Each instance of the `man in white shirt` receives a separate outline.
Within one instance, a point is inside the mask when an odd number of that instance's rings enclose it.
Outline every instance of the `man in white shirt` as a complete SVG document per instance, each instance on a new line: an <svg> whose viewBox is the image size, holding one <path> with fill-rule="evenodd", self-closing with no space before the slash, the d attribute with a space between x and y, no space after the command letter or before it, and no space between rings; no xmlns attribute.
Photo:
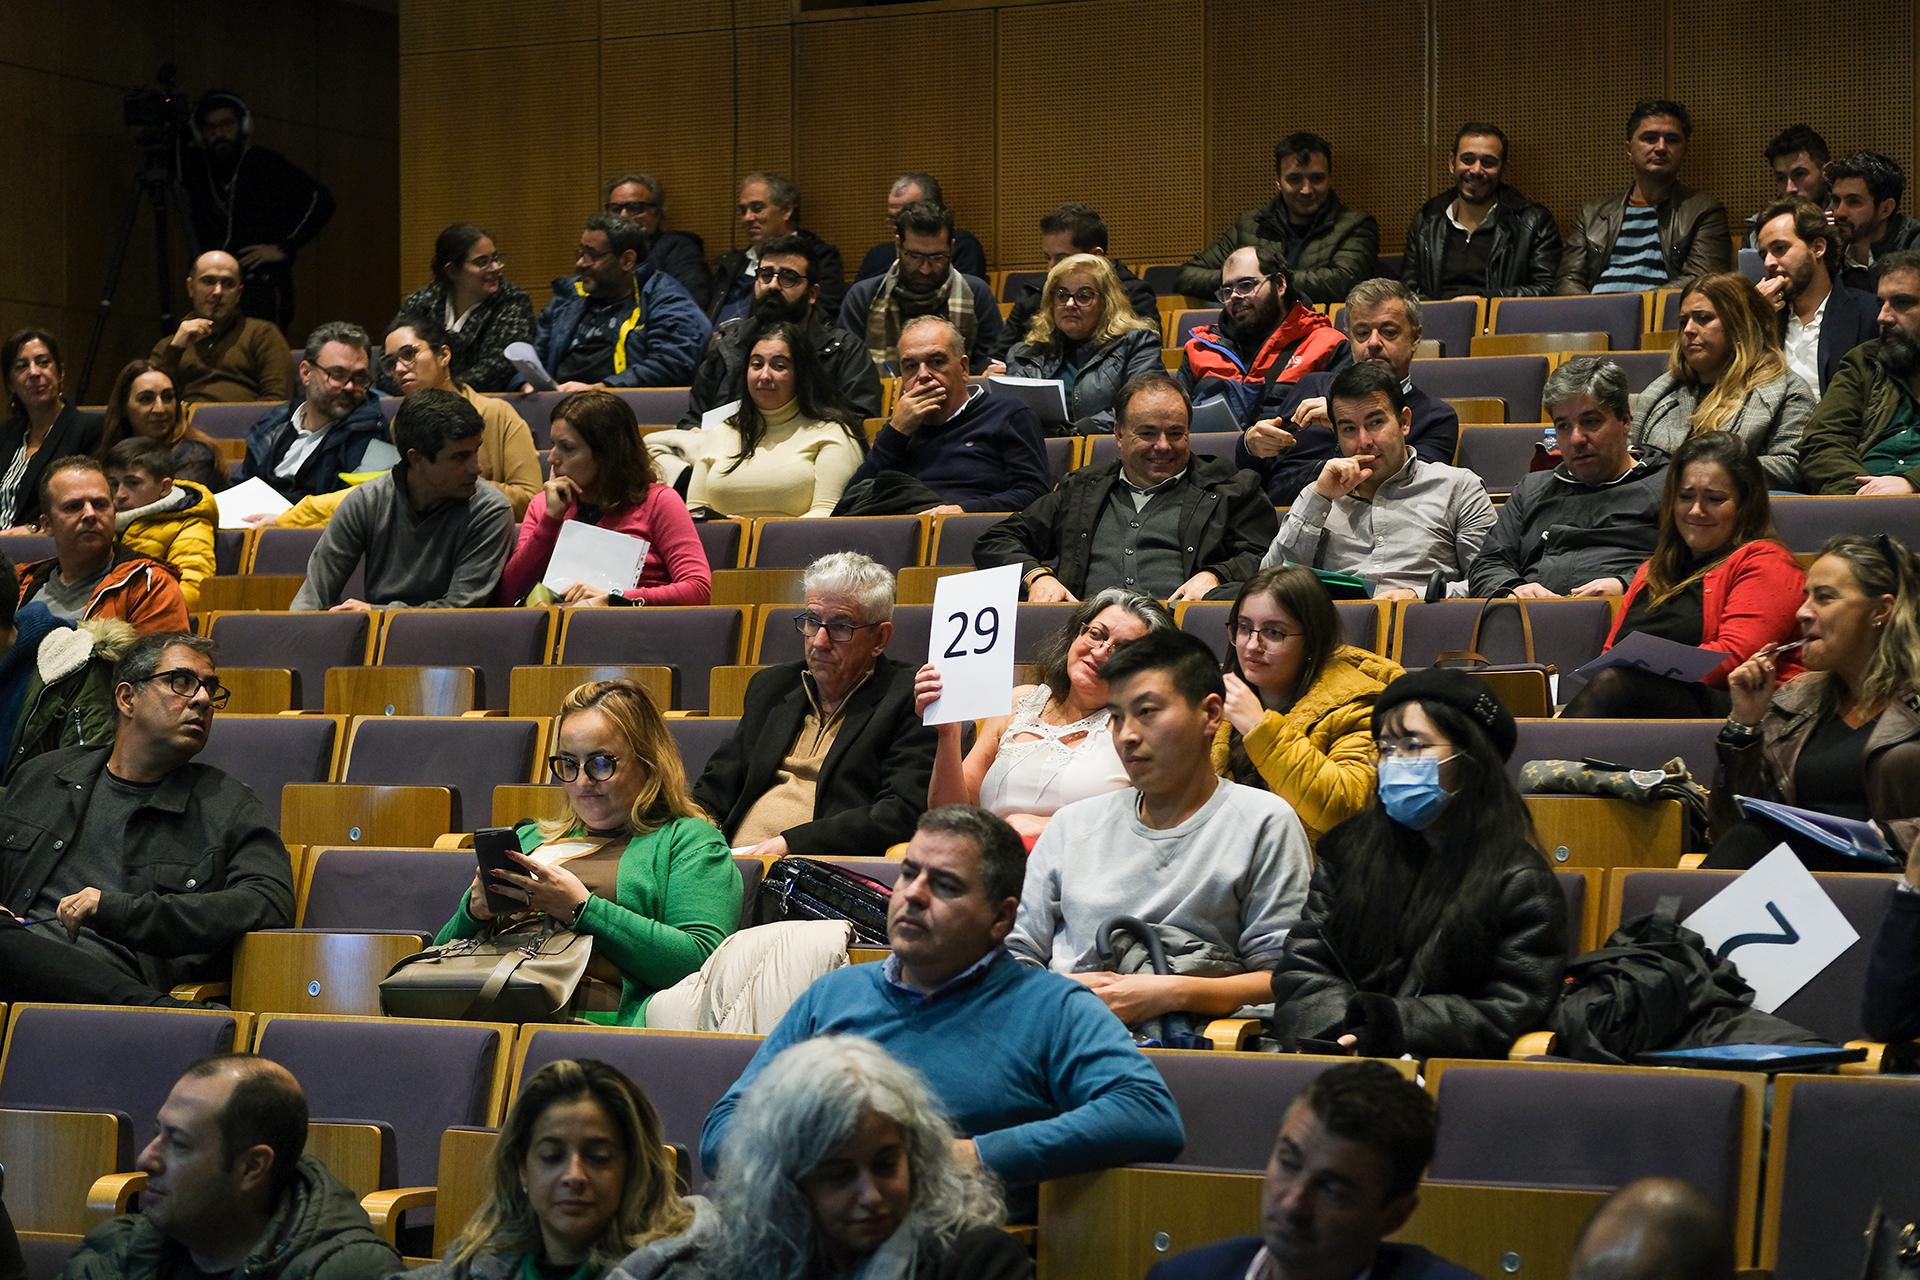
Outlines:
<svg viewBox="0 0 1920 1280"><path fill-rule="evenodd" d="M1756 239L1767 273L1756 287L1778 313L1788 367L1812 388L1823 394L1844 357L1857 346L1878 337L1878 297L1840 284L1832 273L1841 251L1839 241L1819 206L1807 200L1790 198L1775 202L1760 214Z"/></svg>

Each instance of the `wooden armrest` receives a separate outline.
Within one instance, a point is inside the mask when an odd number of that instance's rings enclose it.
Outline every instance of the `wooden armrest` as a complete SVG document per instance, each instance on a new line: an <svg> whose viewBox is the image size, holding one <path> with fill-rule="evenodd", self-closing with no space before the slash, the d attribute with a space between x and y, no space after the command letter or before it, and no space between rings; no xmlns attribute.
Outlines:
<svg viewBox="0 0 1920 1280"><path fill-rule="evenodd" d="M181 983L173 987L170 994L175 999L196 1002L223 999L230 995L230 983L224 982Z"/></svg>
<svg viewBox="0 0 1920 1280"><path fill-rule="evenodd" d="M434 840L432 847L437 850L457 850L473 848L474 835L470 832L455 832L441 835Z"/></svg>
<svg viewBox="0 0 1920 1280"><path fill-rule="evenodd" d="M122 1172L105 1175L95 1180L88 1192L87 1203L88 1214L101 1221L129 1212L133 1198L145 1188L147 1175L141 1172Z"/></svg>
<svg viewBox="0 0 1920 1280"><path fill-rule="evenodd" d="M1838 1073L1844 1075L1879 1075L1885 1069L1889 1046L1885 1043L1862 1040L1847 1041L1845 1047L1865 1049L1868 1056L1863 1061L1839 1064Z"/></svg>
<svg viewBox="0 0 1920 1280"><path fill-rule="evenodd" d="M1032 1224L1008 1224L1003 1229L1005 1233L1020 1242L1029 1252L1033 1251L1037 1243L1038 1235L1037 1226Z"/></svg>
<svg viewBox="0 0 1920 1280"><path fill-rule="evenodd" d="M394 1244L401 1217L406 1212L413 1209L430 1207L435 1204L438 1188L433 1186L418 1186L386 1189L372 1193L361 1200L361 1205L377 1234L390 1245Z"/></svg>
<svg viewBox="0 0 1920 1280"><path fill-rule="evenodd" d="M1550 1031L1538 1031L1522 1035L1514 1043L1509 1052L1509 1060L1523 1060L1528 1058L1550 1055L1554 1050L1557 1038L1555 1033Z"/></svg>
<svg viewBox="0 0 1920 1280"><path fill-rule="evenodd" d="M1216 1050L1243 1050L1257 1036L1263 1024L1261 1019L1241 1018L1219 1018L1208 1022L1202 1034L1209 1038Z"/></svg>
<svg viewBox="0 0 1920 1280"><path fill-rule="evenodd" d="M1707 855L1705 852L1683 854L1678 861L1678 869L1700 869Z"/></svg>

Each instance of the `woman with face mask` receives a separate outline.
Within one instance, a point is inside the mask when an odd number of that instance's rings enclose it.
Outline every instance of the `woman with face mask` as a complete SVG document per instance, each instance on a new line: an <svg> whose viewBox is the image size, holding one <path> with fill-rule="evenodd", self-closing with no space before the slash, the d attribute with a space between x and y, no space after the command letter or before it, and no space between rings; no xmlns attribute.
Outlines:
<svg viewBox="0 0 1920 1280"><path fill-rule="evenodd" d="M1377 696L1371 722L1378 756L1378 803L1323 836L1305 910L1273 975L1276 1035L1287 1049L1299 1049L1302 1040L1332 1041L1366 1056L1502 1058L1519 1036L1542 1027L1554 1005L1570 946L1565 900L1537 844L1531 819L1504 766L1518 739L1514 719L1483 682L1459 670L1427 669L1400 677Z"/></svg>

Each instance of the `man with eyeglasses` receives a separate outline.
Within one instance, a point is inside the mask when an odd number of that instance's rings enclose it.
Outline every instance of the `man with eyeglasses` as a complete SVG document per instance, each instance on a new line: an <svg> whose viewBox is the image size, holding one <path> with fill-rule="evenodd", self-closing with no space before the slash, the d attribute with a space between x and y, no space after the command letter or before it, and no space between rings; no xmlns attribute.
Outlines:
<svg viewBox="0 0 1920 1280"><path fill-rule="evenodd" d="M679 281L703 313L711 301L711 285L702 237L692 231L666 228L667 193L663 184L647 173L626 173L609 180L604 190L603 213L637 223L652 240L645 262Z"/></svg>
<svg viewBox="0 0 1920 1280"><path fill-rule="evenodd" d="M736 206L747 244L722 254L713 267L709 315L716 324L746 315L754 306L758 271L766 241L796 235L809 243L815 263L814 277L830 316L836 314L844 294L844 268L839 250L799 224L800 193L794 183L777 173L755 172L743 178Z"/></svg>
<svg viewBox="0 0 1920 1280"><path fill-rule="evenodd" d="M834 311L824 307L813 243L803 235L787 234L763 241L755 280L752 310L747 315L720 323L692 382L687 411L678 424L681 428L698 429L706 413L731 399L755 338L764 327L783 321L804 328L821 365L848 404L861 419L881 416L882 395L878 374L859 339L833 323Z"/></svg>
<svg viewBox="0 0 1920 1280"><path fill-rule="evenodd" d="M1119 455L1113 462L1070 472L1052 492L982 533L974 546L974 562L981 568L1021 563L1029 601L1073 602L1114 586L1175 602L1231 592L1256 570L1278 522L1255 476L1225 461L1189 453L1190 403L1178 384L1164 373L1148 373L1129 381L1117 394L1114 434Z"/></svg>
<svg viewBox="0 0 1920 1280"><path fill-rule="evenodd" d="M925 202L951 207L945 199L943 186L934 175L923 172L911 172L898 177L888 191L886 198L886 227L891 231L900 212L910 205ZM976 235L969 230L957 227L954 234L953 266L964 274L984 279L988 274L985 252ZM864 280L880 276L898 260L897 240L891 237L873 246L863 255L855 280Z"/></svg>
<svg viewBox="0 0 1920 1280"><path fill-rule="evenodd" d="M884 656L893 634L894 579L891 571L858 552L837 552L815 560L803 573L804 609L793 621L804 640L802 660L767 667L749 681L737 731L715 751L693 789L693 797L737 849L757 856L790 854L878 856L909 837L926 806L936 735L914 712L913 682L916 666Z"/></svg>
<svg viewBox="0 0 1920 1280"><path fill-rule="evenodd" d="M1286 263L1276 251L1262 246L1235 250L1226 260L1217 294L1223 308L1217 324L1195 326L1185 344L1179 379L1196 404L1222 399L1243 429L1257 421L1280 416L1298 381L1315 371L1343 369L1352 359L1348 339L1294 292Z"/></svg>
<svg viewBox="0 0 1920 1280"><path fill-rule="evenodd" d="M1041 248L1049 269L1072 254L1085 253L1108 258L1135 313L1159 326L1158 302L1153 290L1121 261L1107 254L1108 228L1101 216L1085 203L1074 202L1061 204L1040 218ZM1019 286L1012 299L1012 308L1005 319L994 358L1003 362L1015 344L1023 341L1042 305L1042 279Z"/></svg>
<svg viewBox="0 0 1920 1280"><path fill-rule="evenodd" d="M971 371L986 372L1000 343L1002 322L997 300L986 280L960 272L954 265L954 222L952 212L942 205L926 202L906 206L895 218L897 259L883 274L854 283L839 310L839 327L864 339L870 356L883 375L897 373L900 338L908 322L923 316L946 318L961 333L965 349L973 353Z"/></svg>
<svg viewBox="0 0 1920 1280"><path fill-rule="evenodd" d="M227 980L231 948L247 931L287 927L293 920L294 894L289 855L264 804L248 787L219 769L193 761L206 745L214 714L230 696L217 679L214 642L180 632L146 634L133 642L114 670L112 690L118 725L111 746L70 746L35 758L14 775L0 804L6 852L0 854L0 1000L129 1005L182 1005L168 992L178 984Z"/></svg>
<svg viewBox="0 0 1920 1280"><path fill-rule="evenodd" d="M42 604L55 618L74 623L115 618L144 633L187 630L188 612L173 570L157 561L137 554L116 539L115 507L109 482L98 460L78 455L53 461L41 481L42 528L54 538L54 557L20 566L19 605Z"/></svg>
<svg viewBox="0 0 1920 1280"><path fill-rule="evenodd" d="M298 372L302 397L263 415L248 430L245 456L234 471L235 482L258 477L291 502L341 488L343 474L359 472L370 449L378 456L386 447L387 427L381 411L369 397L372 374L372 343L364 329L354 324L336 321L317 326L310 332Z"/></svg>
<svg viewBox="0 0 1920 1280"><path fill-rule="evenodd" d="M289 350L285 337L271 320L246 316L241 309L243 286L239 262L229 253L214 249L196 257L185 283L190 309L172 334L157 341L149 358L174 378L181 403L285 400L289 394Z"/></svg>
<svg viewBox="0 0 1920 1280"><path fill-rule="evenodd" d="M533 347L562 393L599 387L686 386L712 330L706 316L674 277L648 262L649 238L640 224L601 213L587 219L578 243L574 274L553 281L553 298L536 319Z"/></svg>

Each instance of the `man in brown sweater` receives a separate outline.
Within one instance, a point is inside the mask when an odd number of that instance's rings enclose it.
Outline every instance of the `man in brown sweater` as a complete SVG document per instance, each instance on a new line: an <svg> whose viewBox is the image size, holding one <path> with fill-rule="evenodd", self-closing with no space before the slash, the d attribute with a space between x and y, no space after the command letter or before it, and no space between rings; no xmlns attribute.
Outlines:
<svg viewBox="0 0 1920 1280"><path fill-rule="evenodd" d="M240 307L242 288L239 264L231 254L216 250L198 256L186 281L191 310L172 335L157 342L150 357L175 378L182 403L209 402L286 401L290 395L290 351L279 329L269 321L243 316Z"/></svg>

